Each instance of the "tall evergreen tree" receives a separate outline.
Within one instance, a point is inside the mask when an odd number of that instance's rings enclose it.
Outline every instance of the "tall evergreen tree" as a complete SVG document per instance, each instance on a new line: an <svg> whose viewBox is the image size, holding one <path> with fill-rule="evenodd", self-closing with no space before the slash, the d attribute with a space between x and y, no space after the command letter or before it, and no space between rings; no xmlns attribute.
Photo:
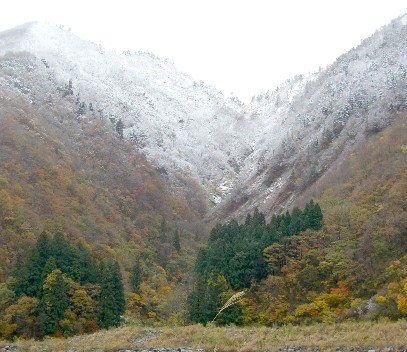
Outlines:
<svg viewBox="0 0 407 352"><path fill-rule="evenodd" d="M49 257L42 271L42 280L41 278L42 283L43 283L49 274L57 268L56 262L53 256Z"/></svg>
<svg viewBox="0 0 407 352"><path fill-rule="evenodd" d="M51 244L52 255L55 259L57 267L64 273L73 278L76 279L73 274L72 270L74 267L73 263L74 259L74 255L71 244L65 238L64 234L57 232L52 239Z"/></svg>
<svg viewBox="0 0 407 352"><path fill-rule="evenodd" d="M181 247L179 231L180 230L176 229L174 235L173 245L178 254L181 252Z"/></svg>
<svg viewBox="0 0 407 352"><path fill-rule="evenodd" d="M294 207L294 208L291 215L291 219L288 231L290 235L294 235L299 233L305 229L303 221L303 216L302 212L298 207Z"/></svg>
<svg viewBox="0 0 407 352"><path fill-rule="evenodd" d="M256 207L253 214L252 221L253 222L259 225L264 226L265 224L265 218L264 214L259 211L257 207Z"/></svg>
<svg viewBox="0 0 407 352"><path fill-rule="evenodd" d="M79 281L81 284L88 283L97 283L99 279L96 261L94 257L90 251L86 249L84 245L80 242L75 246L73 246L72 251L73 260L71 272L72 277L75 281Z"/></svg>
<svg viewBox="0 0 407 352"><path fill-rule="evenodd" d="M43 311L42 313L47 317L43 321L43 328L45 333L55 333L59 328L59 321L63 319L65 311L68 306L68 299L67 294L68 290L68 286L61 270L55 269L48 275L44 281L41 306Z"/></svg>
<svg viewBox="0 0 407 352"><path fill-rule="evenodd" d="M140 259L138 258L135 265L134 266L131 275L131 286L133 291L137 293L141 292L140 291L140 287L142 279L142 274L141 270Z"/></svg>
<svg viewBox="0 0 407 352"><path fill-rule="evenodd" d="M318 230L322 227L322 223L323 217L322 211L318 203L314 203L312 199L310 203L311 209L309 216L309 222L310 228L314 230Z"/></svg>
<svg viewBox="0 0 407 352"><path fill-rule="evenodd" d="M101 287L99 303L100 304L99 325L103 328L108 328L111 326L120 326L120 318L125 310L125 304L124 291L120 269L120 268L117 262L110 261L101 265L100 275L101 279Z"/></svg>
<svg viewBox="0 0 407 352"><path fill-rule="evenodd" d="M166 220L163 216L161 221L160 228L160 239L161 243L162 243L166 242L167 238L167 227Z"/></svg>
<svg viewBox="0 0 407 352"><path fill-rule="evenodd" d="M249 225L251 223L252 219L251 213L248 213L246 216L245 221L245 225Z"/></svg>
<svg viewBox="0 0 407 352"><path fill-rule="evenodd" d="M40 235L37 241L36 247L38 251L39 255L41 259L41 263L44 264L48 259L51 254L52 256L52 251L51 240L49 235L47 232L43 231Z"/></svg>
<svg viewBox="0 0 407 352"><path fill-rule="evenodd" d="M28 255L27 263L23 264L20 262L15 273L14 274L17 279L16 288L16 292L18 296L25 295L33 297L41 297L42 284L45 277L43 273L46 264L52 251L50 237L46 232L42 232L35 246Z"/></svg>

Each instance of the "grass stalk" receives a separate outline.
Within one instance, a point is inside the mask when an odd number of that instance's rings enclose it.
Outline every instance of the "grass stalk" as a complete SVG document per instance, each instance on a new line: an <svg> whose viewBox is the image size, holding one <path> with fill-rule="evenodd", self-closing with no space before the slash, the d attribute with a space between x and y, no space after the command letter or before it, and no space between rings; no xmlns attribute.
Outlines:
<svg viewBox="0 0 407 352"><path fill-rule="evenodd" d="M213 324L221 313L226 309L231 306L235 304L239 303L245 294L245 291L239 291L230 297L226 302L219 310L211 322ZM206 335L207 329L205 329L203 334L201 338L197 347L195 348L198 348L202 343L202 342Z"/></svg>

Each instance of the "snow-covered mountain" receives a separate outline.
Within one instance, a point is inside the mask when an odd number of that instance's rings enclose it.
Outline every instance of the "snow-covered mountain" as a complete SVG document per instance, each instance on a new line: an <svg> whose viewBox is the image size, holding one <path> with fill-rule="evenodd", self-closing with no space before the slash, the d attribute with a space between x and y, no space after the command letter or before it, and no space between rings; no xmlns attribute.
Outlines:
<svg viewBox="0 0 407 352"><path fill-rule="evenodd" d="M210 215L210 220L221 220L228 217L240 217L257 207L265 213L280 212L293 205L295 201L321 179L338 169L344 156L374 133L388 125L396 115L407 110L407 14L397 19L336 60L330 67L307 77L300 76L288 81L272 93L254 97L251 103L245 106L181 72L169 60L162 60L149 53L115 53L106 51L100 46L80 39L64 29L37 23L26 24L0 34L0 54L28 52L62 84L59 88L77 96L79 110L78 118L83 119L96 111L101 117L109 119L114 125L124 124L123 135L141 150L173 187L183 187L187 179L201 185L206 192L207 200L217 204ZM24 77L15 77L11 74L7 79L0 79L0 84L15 85L24 95Z"/></svg>
<svg viewBox="0 0 407 352"><path fill-rule="evenodd" d="M30 23L4 32L0 36L0 53L27 51L34 55L46 65L58 79L66 84L71 80L74 94L88 107L92 103L92 109L97 111L105 117L116 123L120 120L124 123L124 135L132 141L164 175L172 180L174 185L181 184L180 180L189 177L200 182L213 202L218 202L222 194L230 187L244 161L244 156L250 152L250 145L242 135L250 121L244 121L241 104L224 96L215 89L195 80L189 76L181 72L168 60L161 60L152 54L139 52L118 54L106 51L99 45L84 41L64 29L39 23Z"/></svg>
<svg viewBox="0 0 407 352"><path fill-rule="evenodd" d="M267 214L279 213L291 207L301 195L313 188L319 188L315 184L332 173L340 172L341 161L346 157L370 136L390 124L397 115L407 110L407 16L405 14L366 39L357 47L344 54L326 69L307 77L298 76L287 82L271 94L255 97L249 105L244 108L245 118L250 117L257 120L253 149L238 177L231 192L212 215L213 219L223 219L226 214L236 217L242 217L256 207Z"/></svg>

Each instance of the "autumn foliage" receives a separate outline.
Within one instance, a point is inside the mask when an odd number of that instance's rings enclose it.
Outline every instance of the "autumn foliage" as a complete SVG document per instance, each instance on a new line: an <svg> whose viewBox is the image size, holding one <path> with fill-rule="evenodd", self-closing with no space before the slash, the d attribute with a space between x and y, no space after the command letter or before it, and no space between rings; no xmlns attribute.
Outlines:
<svg viewBox="0 0 407 352"><path fill-rule="evenodd" d="M318 199L323 215L323 226L311 228L312 221L304 219L304 212L295 206L291 213L271 217L269 224L262 213L257 212L247 217L245 225L232 221L226 225L216 225L212 231L207 247L201 250L196 263L195 287L190 297L190 317L192 321L209 322L224 292L244 288L247 292L238 315L231 316L226 322L270 325L291 323L336 322L348 319L379 319L395 320L407 317L407 239L406 234L407 212L407 166L407 126L405 118L399 118L395 124L376 135L363 147L354 148L337 173L318 180L308 194ZM213 291L211 281L215 274L223 279L222 290Z"/></svg>
<svg viewBox="0 0 407 352"><path fill-rule="evenodd" d="M166 180L131 143L123 138L119 122L105 110L79 96L74 82L62 82L35 57L22 53L6 55L0 59L0 75L4 80L0 94L0 332L1 338L61 336L92 332L120 324L124 309L128 320L146 324L184 324L192 322L206 323L212 321L223 304L237 291L247 292L240 302L224 310L215 321L219 324L254 324L273 325L339 321L347 319L379 319L396 320L407 316L407 244L406 240L407 206L407 130L405 117L394 118L394 123L376 134L370 133L367 145L354 145L343 151L343 159L330 174L318 175L291 208L273 216L255 211L241 225L236 221L216 225L210 233L207 247L201 243L207 232L201 221L206 210L200 186L185 179L183 186L170 189ZM23 92L19 87L22 81L26 87Z"/></svg>
<svg viewBox="0 0 407 352"><path fill-rule="evenodd" d="M130 315L135 319L149 323L172 318L177 323L185 321L183 310L178 309L178 304L187 294L176 286L187 282L187 275L192 269L194 256L205 228L198 223L205 207L199 198L200 191L197 185L190 185L187 191L196 194L194 203L187 200L183 192L169 190L165 180L131 143L121 138L114 117L107 118L104 110L79 96L74 82L60 82L39 59L27 54L11 54L0 58L0 76L10 83L18 76L27 88L23 95L14 84L4 84L0 93L0 316L14 316L10 310L23 309L22 320L40 316L29 312L36 301L20 301L22 295L38 299L42 294L42 282L26 289L14 287L15 269L27 265L32 248L36 246L41 233L59 234L71 244L89 254L80 264L91 261L98 263L113 261L119 263ZM85 283L78 273L68 273L65 269L73 264L67 259L67 263L58 263L54 269L58 269L80 286L67 285L69 314L59 320L62 324L55 333L70 331L93 331L101 326L99 321L84 319L80 327L69 327L69 323L82 316L73 302L94 300L87 284L97 284L95 280ZM134 268L138 267L139 282L134 288ZM16 327L11 335L24 335ZM60 257L62 252L53 254L55 260ZM10 336L10 325L9 329L1 336ZM35 336L40 335L39 331L31 331ZM116 324L115 318L105 316ZM161 227L164 218L166 227Z"/></svg>

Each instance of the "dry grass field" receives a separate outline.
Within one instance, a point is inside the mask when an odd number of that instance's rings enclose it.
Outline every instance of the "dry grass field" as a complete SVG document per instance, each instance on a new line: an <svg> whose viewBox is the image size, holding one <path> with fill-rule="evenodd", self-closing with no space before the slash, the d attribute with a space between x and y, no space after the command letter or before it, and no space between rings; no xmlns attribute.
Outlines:
<svg viewBox="0 0 407 352"><path fill-rule="evenodd" d="M170 348L188 347L197 349L202 347L205 351L230 352L289 351L302 351L306 350L333 351L400 351L407 349L407 320L397 322L372 322L332 324L333 325L320 324L309 326L286 326L277 328L259 327L204 327L197 325L182 327L173 327L151 328L135 326L130 326L98 332L91 335L83 335L66 339L62 338L50 338L43 341L17 340L12 343L0 342L0 346L11 345L15 351L111 351L126 350L139 351L153 347Z"/></svg>

